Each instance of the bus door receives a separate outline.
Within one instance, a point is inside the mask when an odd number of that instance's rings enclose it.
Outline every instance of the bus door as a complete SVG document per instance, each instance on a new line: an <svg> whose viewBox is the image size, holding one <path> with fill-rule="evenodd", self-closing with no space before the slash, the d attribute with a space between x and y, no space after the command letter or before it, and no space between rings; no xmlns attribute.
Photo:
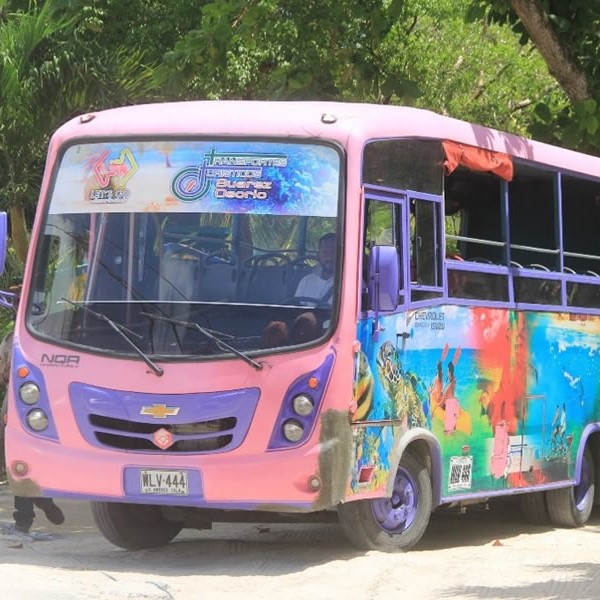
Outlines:
<svg viewBox="0 0 600 600"><path fill-rule="evenodd" d="M398 421L409 426L424 426L428 424L429 405L427 391L435 372L435 357L439 354L445 319L443 308L439 306L443 293L442 252L442 197L409 191L375 189L366 187L365 265L369 264L369 255L375 246L393 246L396 250L399 262L399 281L396 306L387 310L368 305L367 318L363 323L361 338L363 353L363 372L368 368L374 379L375 401L381 408L370 413L369 419ZM364 303L373 302L372 294L368 293ZM357 372L360 380L361 369L358 364Z"/></svg>
<svg viewBox="0 0 600 600"><path fill-rule="evenodd" d="M406 303L403 322L398 321L396 333L396 347L408 384L405 389L408 404L414 407L410 414L415 414L408 426L429 426L431 419L429 391L439 375L437 366L448 341L445 336L446 316L442 300L444 293L442 218L443 200L441 196L408 191L407 196L407 211L403 238L405 246L403 254L406 258ZM453 348L450 360L459 356L460 348ZM451 374L445 373L442 378L447 381Z"/></svg>
<svg viewBox="0 0 600 600"><path fill-rule="evenodd" d="M361 350L357 355L355 373L355 398L358 408L353 421L398 422L401 418L401 403L397 402L403 383L403 372L398 357L396 331L405 329L406 286L409 277L405 269L407 245L402 241L407 222L407 196L405 192L370 186L365 186L365 230L364 237L362 314L359 323L358 337L361 343ZM381 266L381 271L377 273L378 282L376 291L373 284L375 278L373 272L374 258L380 254L387 256L387 267Z"/></svg>

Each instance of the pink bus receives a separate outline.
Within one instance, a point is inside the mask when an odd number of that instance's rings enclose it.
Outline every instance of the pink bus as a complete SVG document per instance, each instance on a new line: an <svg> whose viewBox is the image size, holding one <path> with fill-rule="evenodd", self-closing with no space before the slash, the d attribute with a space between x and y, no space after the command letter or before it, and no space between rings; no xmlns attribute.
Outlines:
<svg viewBox="0 0 600 600"><path fill-rule="evenodd" d="M130 106L77 117L56 131L50 145L15 327L6 432L8 474L14 494L91 500L97 527L110 542L129 550L166 544L184 528L207 528L220 521L338 520L349 539L360 548L390 551L412 548L424 534L433 511L485 503L499 496L519 495L524 512L535 522L571 527L584 525L592 512L600 456L600 160L420 110L401 107L312 102L233 102L221 101Z"/></svg>

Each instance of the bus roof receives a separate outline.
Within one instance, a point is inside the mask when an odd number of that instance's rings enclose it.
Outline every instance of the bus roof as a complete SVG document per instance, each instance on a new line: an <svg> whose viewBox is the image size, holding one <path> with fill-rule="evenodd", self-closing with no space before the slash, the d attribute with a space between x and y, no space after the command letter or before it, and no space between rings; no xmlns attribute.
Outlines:
<svg viewBox="0 0 600 600"><path fill-rule="evenodd" d="M306 101L244 101L214 100L144 104L115 108L79 116L71 120L58 129L53 137L53 145L84 138L101 139L108 137L224 136L261 137L319 138L337 141L345 147L361 147L365 142L377 139L402 137L444 139L510 154L514 157L566 171L600 177L600 158L561 148L420 109L398 106L353 103Z"/></svg>

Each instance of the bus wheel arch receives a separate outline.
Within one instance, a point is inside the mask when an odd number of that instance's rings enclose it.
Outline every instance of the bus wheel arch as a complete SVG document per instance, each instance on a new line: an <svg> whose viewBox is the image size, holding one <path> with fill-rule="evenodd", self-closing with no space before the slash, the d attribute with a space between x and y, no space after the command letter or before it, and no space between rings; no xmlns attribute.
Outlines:
<svg viewBox="0 0 600 600"><path fill-rule="evenodd" d="M577 485L546 491L546 502L551 522L556 526L573 528L582 526L588 521L594 505L595 483L597 468L595 464L594 455L590 446L586 445L583 452L579 476L579 481Z"/></svg>
<svg viewBox="0 0 600 600"><path fill-rule="evenodd" d="M421 438L403 446L403 451L391 473L387 493L384 497L365 500L352 501L338 506L338 517L343 530L350 541L360 549L385 551L390 552L408 550L417 544L428 526L431 513L437 504L433 502L435 494L432 483L437 478L433 474L439 467L439 460L432 456L429 443Z"/></svg>
<svg viewBox="0 0 600 600"><path fill-rule="evenodd" d="M412 429L401 438L400 442L396 447L392 455L390 462L390 474L395 473L405 452L410 451L417 456L426 467L430 476L432 491L432 498L433 508L436 508L441 502L442 491L441 487L442 477L442 457L439 443L435 437L428 430ZM391 475L388 481L387 493L391 496L394 480Z"/></svg>
<svg viewBox="0 0 600 600"><path fill-rule="evenodd" d="M391 497L352 501L342 504L338 508L338 515L341 526L348 539L357 547L364 550L376 550L390 552L408 550L418 543L427 527L432 509L431 479L428 470L421 460L412 451L407 450L401 460L394 479L393 491Z"/></svg>
<svg viewBox="0 0 600 600"><path fill-rule="evenodd" d="M111 543L127 550L139 550L163 546L170 542L183 528L182 523L168 520L162 515L161 506L132 504L113 502L92 502L92 514L97 527L102 535Z"/></svg>

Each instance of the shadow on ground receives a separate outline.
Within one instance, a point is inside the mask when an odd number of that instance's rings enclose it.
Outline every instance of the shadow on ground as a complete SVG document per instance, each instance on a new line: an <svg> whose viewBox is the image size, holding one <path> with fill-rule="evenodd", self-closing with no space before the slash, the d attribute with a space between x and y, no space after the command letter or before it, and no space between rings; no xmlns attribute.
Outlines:
<svg viewBox="0 0 600 600"><path fill-rule="evenodd" d="M303 571L311 567L367 556L365 552L356 551L348 542L337 524L309 525L291 524L216 524L211 531L184 530L171 544L161 548L133 552L119 549L108 543L95 529L90 520L89 508L82 503L65 503L66 527L53 529L57 539L47 542L26 542L20 547L10 547L6 539L0 538L0 562L7 564L28 564L74 570L92 570L160 575L278 575ZM444 553L453 549L508 544L511 538L524 534L540 537L540 548L543 544L542 535L549 529L526 523L513 502L497 502L486 512L472 510L464 514L435 514L421 543L412 551L418 554L431 552L433 561L444 561ZM455 590L456 598L485 598L490 590L471 588ZM569 571L582 571L583 584L594 579L592 570L583 565L563 567ZM600 523L600 507L596 508L588 527L581 531L597 534ZM533 588L502 598L537 598ZM6 519L10 500L5 495L2 499L2 519ZM579 595L580 600L598 599L593 596ZM411 561L398 555L399 564Z"/></svg>

